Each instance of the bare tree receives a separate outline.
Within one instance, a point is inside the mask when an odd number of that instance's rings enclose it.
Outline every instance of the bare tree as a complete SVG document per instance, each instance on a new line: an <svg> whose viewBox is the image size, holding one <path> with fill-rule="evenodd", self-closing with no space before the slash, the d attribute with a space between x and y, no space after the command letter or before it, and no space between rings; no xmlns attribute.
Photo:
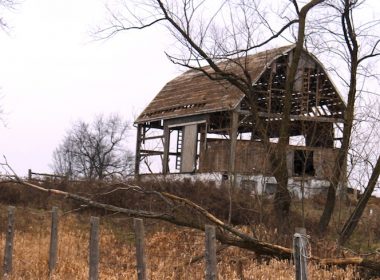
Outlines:
<svg viewBox="0 0 380 280"><path fill-rule="evenodd" d="M306 18L310 10L325 0L314 0L308 1L302 6L295 0L291 1L279 9L276 4L264 6L258 1L234 0L226 0L212 6L211 2L194 0L175 1L148 0L139 2L135 5L124 4L117 8L108 7L111 14L111 23L109 27L99 30L98 36L109 38L121 31L139 30L160 24L166 28L178 44L179 54L175 55L167 53L168 58L175 64L201 72L209 78L216 81L225 81L243 93L248 99L253 120L259 138L270 155L273 175L279 184L275 196L275 205L276 215L281 222L288 217L291 202L291 198L288 188L288 173L286 157L286 147L289 143L291 100L296 73L305 38ZM289 65L285 88L285 96L283 102L283 113L281 119L279 142L276 149L272 147L265 122L259 116L259 107L251 73L247 70L246 59L248 54L255 51L264 46L269 46L274 40L287 36L289 41L296 44L293 57ZM297 25L296 35L292 38L290 27ZM270 13L271 8L276 8L278 13ZM218 64L222 59L224 64Z"/></svg>
<svg viewBox="0 0 380 280"><path fill-rule="evenodd" d="M371 60L380 55L380 37L375 29L380 23L379 19L369 19L363 22L356 17L356 12L367 1L349 0L341 0L339 1L326 1L322 18L323 22L315 22L314 26L310 28L314 33L315 36L309 36L310 42L317 51L327 53L334 65L332 69L341 80L347 92L347 106L344 117L344 125L342 131L342 139L341 144L328 191L325 207L319 223L320 232L324 232L327 228L332 216L335 206L336 196L336 192L339 187L343 186L346 181L346 171L347 161L352 141L353 128L357 120L358 98L366 91L362 91L363 87L360 83L364 84L369 78L375 76L370 72Z"/></svg>
<svg viewBox="0 0 380 280"><path fill-rule="evenodd" d="M105 178L115 176L124 176L132 173L133 159L131 152L127 150L126 145L127 143L126 138L129 127L128 123L122 120L118 115L114 115L107 118L100 115L90 124L83 121L78 121L74 124L72 129L68 131L61 145L53 152L53 168L55 173L62 174L72 178L82 177L91 180L95 179L102 180Z"/></svg>

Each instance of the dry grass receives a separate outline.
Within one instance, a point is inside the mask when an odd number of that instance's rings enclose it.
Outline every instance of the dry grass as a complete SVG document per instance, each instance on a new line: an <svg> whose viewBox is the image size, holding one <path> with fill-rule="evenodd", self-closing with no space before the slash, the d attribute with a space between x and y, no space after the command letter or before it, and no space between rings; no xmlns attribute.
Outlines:
<svg viewBox="0 0 380 280"><path fill-rule="evenodd" d="M204 279L204 260L190 264L191 258L202 254L204 246L204 234L195 230L176 228L168 224L145 222L147 232L146 247L148 270L148 279ZM48 211L38 210L18 207L16 211L16 226L13 271L11 279L48 279L48 258L50 215ZM113 216L101 218L100 251L101 258L99 267L100 271L100 279L136 279L136 269L133 233L131 225L131 219ZM59 232L59 262L52 279L88 279L88 269L89 217L84 215L67 214L60 217ZM256 256L251 252L234 248L227 248L218 254L218 267L219 279L241 279L241 272L245 279L294 279L294 270L293 265L286 261L264 261L258 262ZM309 263L309 273L310 279L360 279L358 274L351 268L344 269L334 268L326 269ZM4 233L6 221L6 207L0 206L1 228L1 242L0 259L3 259Z"/></svg>

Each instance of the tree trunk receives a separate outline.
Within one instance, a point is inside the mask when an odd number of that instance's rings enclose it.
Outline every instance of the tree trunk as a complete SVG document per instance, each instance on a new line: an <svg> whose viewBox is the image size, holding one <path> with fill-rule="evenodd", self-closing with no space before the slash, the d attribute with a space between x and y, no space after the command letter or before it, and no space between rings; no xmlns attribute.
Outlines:
<svg viewBox="0 0 380 280"><path fill-rule="evenodd" d="M279 142L278 149L275 150L276 154L271 156L272 162L272 167L274 170L274 175L278 184L275 195L274 200L274 212L276 216L276 222L279 227L280 231L281 231L287 227L289 219L289 214L291 203L291 198L290 193L288 189L288 175L286 157L286 152L287 144L282 147ZM281 151L282 148L284 151Z"/></svg>
<svg viewBox="0 0 380 280"><path fill-rule="evenodd" d="M275 196L274 205L277 221L281 221L281 225L284 225L288 219L291 202L291 197L288 188L287 150L289 142L289 132L291 123L290 119L292 103L292 95L294 87L294 83L296 76L305 38L306 17L310 9L324 1L325 0L312 0L302 7L299 13L298 30L296 45L293 52L292 60L288 62L290 63L288 70L285 88L285 96L283 102L283 111L279 134L279 141L276 150L276 155L270 157L274 174L278 184L278 187Z"/></svg>
<svg viewBox="0 0 380 280"><path fill-rule="evenodd" d="M358 202L354 210L346 222L341 231L338 239L338 243L340 246L344 245L351 236L355 229L361 217L370 198L374 190L378 180L380 173L380 156L379 156L375 167L373 171L370 179L368 183L365 191Z"/></svg>
<svg viewBox="0 0 380 280"><path fill-rule="evenodd" d="M336 191L335 187L333 183L330 183L330 186L329 186L326 200L324 210L320 219L319 224L319 231L321 234L325 232L331 219L332 214L334 210L336 198Z"/></svg>
<svg viewBox="0 0 380 280"><path fill-rule="evenodd" d="M344 124L342 145L338 153L338 158L335 164L333 177L330 184L324 210L319 223L319 229L321 233L325 232L331 219L335 206L335 202L336 190L341 182L343 175L346 176L346 174L342 174L342 170L346 170L347 156L350 144L354 117L356 95L357 71L359 63L358 54L359 49L354 28L352 23L351 10L351 3L349 0L345 0L344 10L341 15L343 32L346 44L350 54L350 76L348 97L347 106L344 116Z"/></svg>

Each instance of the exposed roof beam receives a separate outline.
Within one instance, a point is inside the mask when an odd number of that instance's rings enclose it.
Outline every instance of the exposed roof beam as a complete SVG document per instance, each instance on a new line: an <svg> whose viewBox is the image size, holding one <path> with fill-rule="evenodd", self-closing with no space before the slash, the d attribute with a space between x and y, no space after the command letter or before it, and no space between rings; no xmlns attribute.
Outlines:
<svg viewBox="0 0 380 280"><path fill-rule="evenodd" d="M314 116L294 115L290 115L291 120L309 121L318 122L338 123L342 123L345 121L341 118L328 117L318 116ZM267 113L263 112L259 112L259 116L262 117L273 119L280 119L282 118L282 114ZM251 115L251 112L248 110L238 110L238 114L239 113L243 115Z"/></svg>

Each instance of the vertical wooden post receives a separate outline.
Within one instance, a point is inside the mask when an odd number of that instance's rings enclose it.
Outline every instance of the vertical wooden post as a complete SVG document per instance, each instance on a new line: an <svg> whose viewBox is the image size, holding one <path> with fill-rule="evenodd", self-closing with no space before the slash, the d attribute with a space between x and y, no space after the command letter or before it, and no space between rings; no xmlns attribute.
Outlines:
<svg viewBox="0 0 380 280"><path fill-rule="evenodd" d="M295 231L293 244L296 273L296 280L307 280L307 246L306 229L304 228L296 228Z"/></svg>
<svg viewBox="0 0 380 280"><path fill-rule="evenodd" d="M170 140L170 132L169 128L167 124L164 124L164 149L163 160L162 165L163 165L162 169L162 173L165 174L169 173L169 158Z"/></svg>
<svg viewBox="0 0 380 280"><path fill-rule="evenodd" d="M202 172L203 168L203 161L207 147L207 122L205 123L200 125L200 139L199 141L200 145L198 163L198 171Z"/></svg>
<svg viewBox="0 0 380 280"><path fill-rule="evenodd" d="M32 170L30 169L28 169L28 180L30 181L32 178Z"/></svg>
<svg viewBox="0 0 380 280"><path fill-rule="evenodd" d="M216 251L216 242L215 227L210 225L206 225L205 228L205 256L206 268L205 279L208 280L216 280L217 278L217 272Z"/></svg>
<svg viewBox="0 0 380 280"><path fill-rule="evenodd" d="M89 279L92 280L96 280L98 279L98 275L99 253L99 218L97 217L91 217L90 220L91 229L90 230L90 238L89 259Z"/></svg>
<svg viewBox="0 0 380 280"><path fill-rule="evenodd" d="M228 221L230 224L232 217L232 210L233 196L234 190L236 187L237 182L236 169L236 155L237 137L239 121L239 114L235 111L234 110L231 114L230 135L230 150L228 167L229 183L229 210Z"/></svg>
<svg viewBox="0 0 380 280"><path fill-rule="evenodd" d="M231 118L230 135L230 151L229 162L228 167L229 165L229 171L230 175L235 175L236 155L237 135L238 131L239 119L239 114L235 111L234 110L231 114Z"/></svg>
<svg viewBox="0 0 380 280"><path fill-rule="evenodd" d="M137 179L139 178L140 168L141 155L140 154L142 138L142 131L143 125L139 124L137 126L136 149L135 153L135 179Z"/></svg>
<svg viewBox="0 0 380 280"><path fill-rule="evenodd" d="M244 276L243 263L241 259L240 258L237 262L237 276L239 280L244 280Z"/></svg>
<svg viewBox="0 0 380 280"><path fill-rule="evenodd" d="M138 280L146 280L146 264L145 260L144 241L144 229L143 220L141 219L134 219L135 242L136 252L137 272Z"/></svg>
<svg viewBox="0 0 380 280"><path fill-rule="evenodd" d="M270 75L268 80L267 89L268 94L267 105L267 111L269 114L272 113L272 89L273 77L276 73L276 64L277 63L273 62L270 67L271 68Z"/></svg>
<svg viewBox="0 0 380 280"><path fill-rule="evenodd" d="M4 253L3 274L3 279L8 279L10 275L12 272L12 259L13 249L14 229L14 217L15 207L13 206L9 206L8 209L8 222L7 226L6 237Z"/></svg>
<svg viewBox="0 0 380 280"><path fill-rule="evenodd" d="M56 207L52 207L51 222L51 234L50 241L49 262L49 277L50 279L56 266L57 260L58 237L58 208Z"/></svg>

